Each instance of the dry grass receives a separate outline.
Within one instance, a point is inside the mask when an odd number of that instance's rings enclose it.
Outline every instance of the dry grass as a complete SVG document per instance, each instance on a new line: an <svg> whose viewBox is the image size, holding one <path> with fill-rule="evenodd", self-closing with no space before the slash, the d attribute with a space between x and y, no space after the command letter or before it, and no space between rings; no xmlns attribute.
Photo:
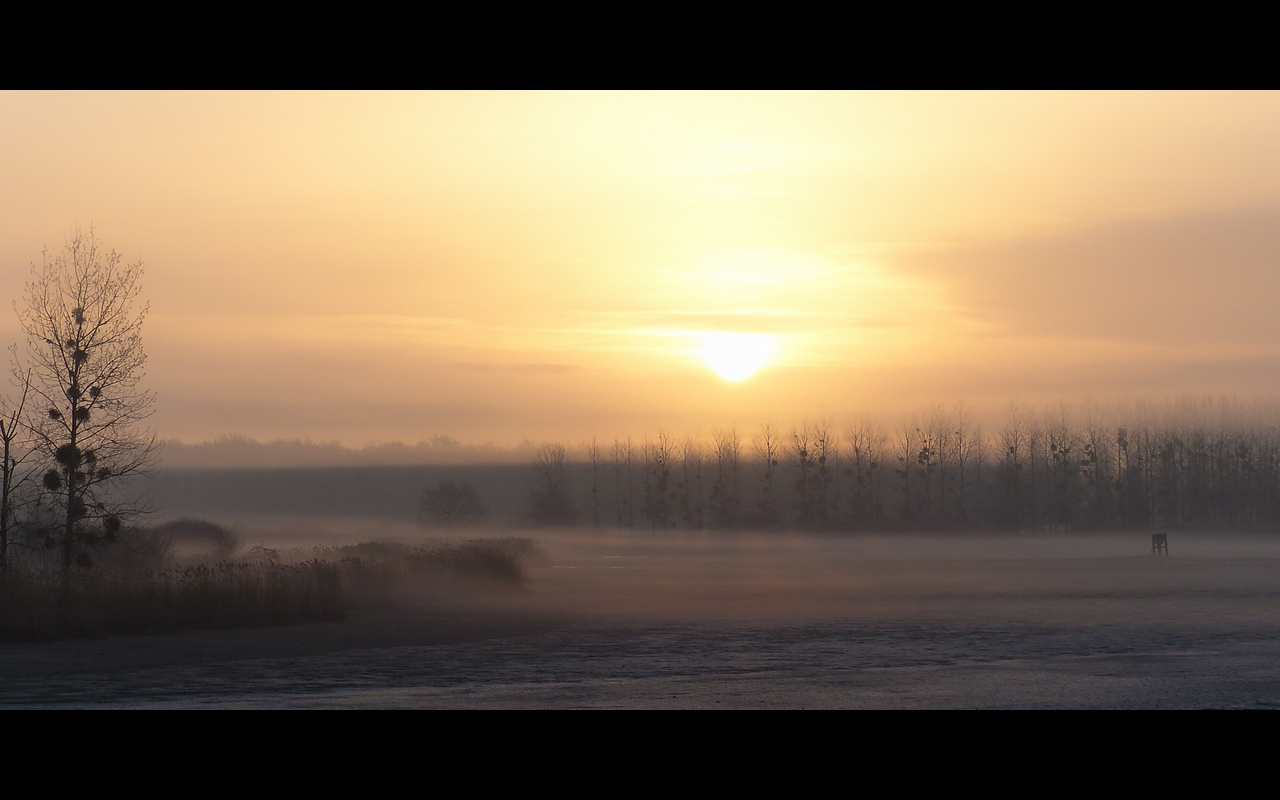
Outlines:
<svg viewBox="0 0 1280 800"><path fill-rule="evenodd" d="M428 543L416 547L395 543L371 542L326 549L325 555L334 558L341 569L343 584L349 602L357 605L380 604L427 592L452 592L478 589L518 589L525 580L525 562L539 552L531 539L472 539L458 543Z"/></svg>
<svg viewBox="0 0 1280 800"><path fill-rule="evenodd" d="M162 570L76 570L67 582L55 571L15 570L0 589L0 640L33 640L284 625L342 620L348 606L391 602L407 594L477 587L517 589L524 581L524 560L537 552L531 539L487 539L416 546L374 542L285 554L263 548L250 550L247 560L196 565Z"/></svg>
<svg viewBox="0 0 1280 800"><path fill-rule="evenodd" d="M341 620L345 611L339 568L326 562L313 561L295 565L240 563L222 563L143 573L77 570L66 583L56 574L17 573L0 588L0 639L46 639L279 625Z"/></svg>

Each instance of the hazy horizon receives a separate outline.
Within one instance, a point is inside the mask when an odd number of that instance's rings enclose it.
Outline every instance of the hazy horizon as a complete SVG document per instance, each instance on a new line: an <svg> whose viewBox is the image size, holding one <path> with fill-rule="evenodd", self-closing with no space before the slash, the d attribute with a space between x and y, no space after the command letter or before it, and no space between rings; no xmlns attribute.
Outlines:
<svg viewBox="0 0 1280 800"><path fill-rule="evenodd" d="M441 434L416 441L385 440L349 445L338 440L320 441L308 437L261 439L233 433L204 441L165 440L160 452L161 468L280 468L353 466L527 464L542 444L552 443L565 447L570 462L589 461L588 447L594 441L606 458L613 444L628 442L640 453L660 436L696 444L708 458L714 456L716 435L732 431L738 435L744 454L754 454L760 435L767 425L790 448L793 434L823 424L832 431L837 458L845 456L850 436L868 425L888 442L899 440L905 431L963 413L964 423L983 443L983 449L991 458L999 457L994 447L1010 424L1044 428L1064 422L1079 435L1085 426L1114 440L1117 428L1154 426L1174 431L1245 431L1260 434L1280 428L1280 400L1268 397L1196 396L1186 394L1162 398L1123 398L1111 404L1088 400L1075 405L1062 401L1037 406L1015 398L996 408L976 409L963 402L939 403L875 417L867 414L812 416L782 420L769 420L750 425L722 424L708 430L680 431L664 426L612 435L594 435L576 440L537 440L526 437L516 442L464 441Z"/></svg>

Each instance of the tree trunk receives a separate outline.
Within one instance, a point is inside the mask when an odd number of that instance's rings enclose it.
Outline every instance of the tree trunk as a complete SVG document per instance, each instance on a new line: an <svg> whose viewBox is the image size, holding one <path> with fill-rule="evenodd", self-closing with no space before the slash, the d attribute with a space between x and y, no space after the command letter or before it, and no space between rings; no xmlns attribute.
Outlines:
<svg viewBox="0 0 1280 800"><path fill-rule="evenodd" d="M8 541L10 494L14 469L10 456L10 442L6 434L3 444L3 461L2 488L0 488L0 584L6 581L8 573Z"/></svg>
<svg viewBox="0 0 1280 800"><path fill-rule="evenodd" d="M75 403L72 404L70 443L66 466L67 484L65 525L63 547L63 557L64 575L69 579L74 553L73 541L74 527L76 520L76 479L78 464L78 423L75 417Z"/></svg>

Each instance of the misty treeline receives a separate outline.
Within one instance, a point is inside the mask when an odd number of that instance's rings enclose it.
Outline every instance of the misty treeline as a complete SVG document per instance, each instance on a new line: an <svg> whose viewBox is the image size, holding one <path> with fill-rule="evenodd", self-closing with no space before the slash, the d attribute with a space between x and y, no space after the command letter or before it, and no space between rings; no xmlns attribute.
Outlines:
<svg viewBox="0 0 1280 800"><path fill-rule="evenodd" d="M780 429L766 424L748 434L733 428L715 430L709 438L676 437L664 432L646 438L588 442L578 463L566 468L563 446L544 445L535 463L531 517L535 522L652 529L777 528L836 530L992 528L1066 530L1207 525L1238 526L1280 523L1280 408L1229 399L1182 399L1174 401L1072 407L1064 403L1041 409L1010 403L999 422L982 427L964 406L939 407L891 427L870 421L843 425L823 420ZM548 501L552 490L566 497L571 474L578 507Z"/></svg>
<svg viewBox="0 0 1280 800"><path fill-rule="evenodd" d="M442 464L506 464L531 458L538 446L525 440L509 448L491 443L469 445L447 435L436 435L413 444L395 441L372 444L359 448L348 448L337 442L318 442L307 439L277 439L263 442L241 435L226 435L209 442L193 444L171 439L164 441L164 465L165 469L341 467Z"/></svg>

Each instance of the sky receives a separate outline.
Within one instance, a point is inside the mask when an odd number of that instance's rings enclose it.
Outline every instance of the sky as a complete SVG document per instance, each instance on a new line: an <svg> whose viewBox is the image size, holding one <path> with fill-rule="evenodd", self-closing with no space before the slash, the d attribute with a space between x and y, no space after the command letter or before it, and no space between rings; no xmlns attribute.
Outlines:
<svg viewBox="0 0 1280 800"><path fill-rule="evenodd" d="M162 437L196 443L228 435L339 441L348 446L449 436L467 442L574 441L667 431L705 434L716 427L868 415L893 421L907 410L962 401L983 414L1016 399L1032 403L1196 394L1277 395L1280 373L1280 93L0 93L0 298L20 306L31 267L81 227L145 269L147 384L158 395L152 425ZM21 341L15 312L0 312L0 342Z"/></svg>

